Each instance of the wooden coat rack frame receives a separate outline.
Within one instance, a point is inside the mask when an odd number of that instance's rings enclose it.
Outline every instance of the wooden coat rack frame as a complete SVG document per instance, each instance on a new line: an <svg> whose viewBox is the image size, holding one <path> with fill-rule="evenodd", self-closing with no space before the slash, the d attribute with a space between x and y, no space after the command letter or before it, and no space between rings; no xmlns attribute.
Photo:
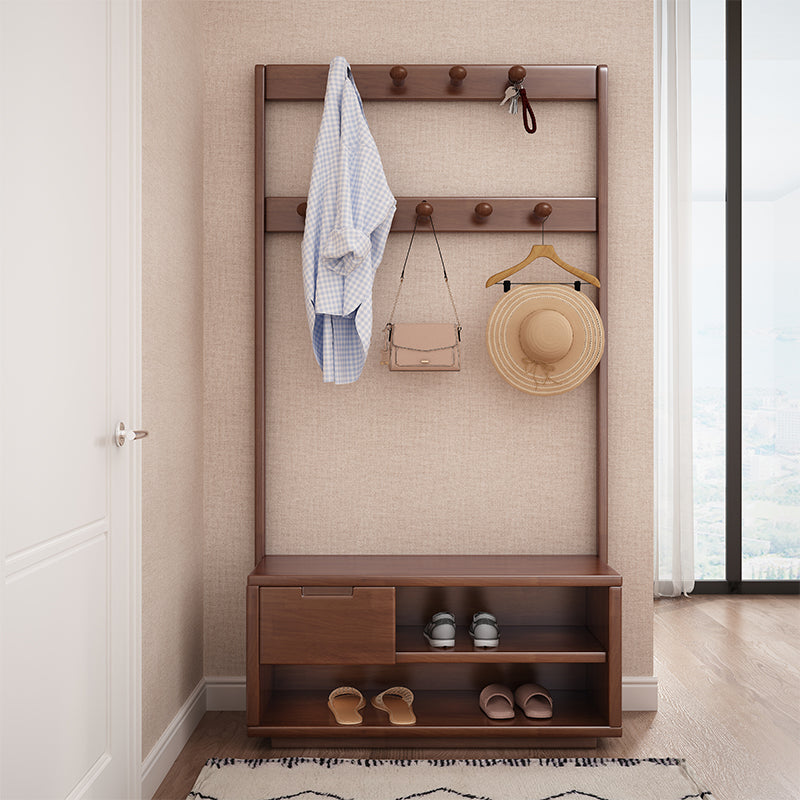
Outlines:
<svg viewBox="0 0 800 800"><path fill-rule="evenodd" d="M326 742L404 745L453 746L453 739L469 740L471 745L592 746L598 737L621 736L621 576L608 566L608 345L598 367L596 410L596 549L592 555L437 556L393 555L267 555L266 304L266 233L303 231L304 197L267 197L265 129L270 104L280 101L323 101L329 65L256 65L255 78L255 565L247 584L247 722L249 736L272 737L272 745ZM608 71L605 65L406 65L352 65L352 73L363 101L499 101L508 86L524 77L528 100L592 101L596 108L596 195L586 197L399 197L391 231L411 231L422 199L434 206L438 232L539 232L543 223L531 212L539 202L552 206L546 230L596 234L597 307L607 331L608 215ZM397 727L367 704L362 725L337 725L326 705L329 691L343 682L369 693L399 683L414 687L417 724ZM553 719L531 720L520 714L507 726L493 725L478 708L476 688L497 679L542 682L553 688ZM425 618L445 604L463 620L475 610L476 599L502 617L500 645L483 653L458 632L454 649L425 646L421 633Z"/></svg>

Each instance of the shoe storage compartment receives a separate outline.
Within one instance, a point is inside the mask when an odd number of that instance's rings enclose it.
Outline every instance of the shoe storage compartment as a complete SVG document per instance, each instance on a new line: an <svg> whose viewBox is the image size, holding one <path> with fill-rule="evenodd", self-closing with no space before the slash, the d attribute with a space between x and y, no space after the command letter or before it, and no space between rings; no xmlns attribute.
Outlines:
<svg viewBox="0 0 800 800"><path fill-rule="evenodd" d="M321 738L343 740L377 737L389 740L414 738L463 740L466 746L471 739L495 736L504 739L552 738L563 741L578 736L595 738L608 735L608 722L592 691L592 667L581 664L556 665L488 664L438 664L361 667L279 666L271 667L269 700L263 705L258 735L297 740ZM518 707L514 720L491 720L479 709L478 698L481 687L493 682L503 683L512 689L527 682L540 683L548 688L554 703L554 716L546 720L527 719ZM372 707L370 700L381 691L395 685L408 686L414 693L414 712L418 721L412 726L392 726L386 714ZM363 724L348 726L338 725L327 707L327 698L332 689L340 685L356 686L365 697L366 705L361 711Z"/></svg>
<svg viewBox="0 0 800 800"><path fill-rule="evenodd" d="M306 663L331 664L366 664L395 663L394 612L394 590L390 587L305 586L301 587L261 587L259 591L259 655L261 663L284 664Z"/></svg>
<svg viewBox="0 0 800 800"><path fill-rule="evenodd" d="M250 576L249 598L255 613L248 626L248 733L303 743L321 740L351 744L410 741L475 743L495 738L525 746L595 744L598 737L621 735L620 686L620 577L595 559L577 556L520 558L455 556L419 557L336 557L267 557ZM513 720L490 720L479 708L478 695L486 684L501 683L512 689L529 681L543 685L553 697L553 718L542 720L527 719L519 708ZM413 691L416 725L396 726L368 703L377 693L399 684ZM338 725L326 705L329 692L341 685L358 687L367 700L360 725ZM428 644L421 632L432 614L445 609L457 615L456 646L439 649ZM467 631L474 612L489 611L499 619L500 643L495 647L475 647ZM414 562L427 564L428 576L413 575ZM338 633L351 627L353 652ZM325 584L330 588L305 590L298 587ZM303 566L307 574L289 574ZM336 574L336 568L346 566L349 571ZM294 580L295 586L274 586Z"/></svg>
<svg viewBox="0 0 800 800"><path fill-rule="evenodd" d="M587 625L587 606L590 601L584 587L398 587L396 595L397 613L397 662L446 662L466 658L476 658L483 662L592 662L601 663L606 660L605 648ZM443 610L450 611L456 615L457 629L455 646L442 648L429 645L422 635L422 629L433 613ZM475 647L468 630L473 614L480 611L490 612L497 618L500 629L499 646L486 648Z"/></svg>

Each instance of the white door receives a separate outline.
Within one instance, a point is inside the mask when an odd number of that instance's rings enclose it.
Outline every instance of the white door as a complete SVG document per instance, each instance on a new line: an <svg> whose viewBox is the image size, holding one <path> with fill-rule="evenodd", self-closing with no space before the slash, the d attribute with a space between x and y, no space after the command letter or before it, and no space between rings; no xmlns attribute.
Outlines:
<svg viewBox="0 0 800 800"><path fill-rule="evenodd" d="M138 489L139 452L147 440L114 447L112 433L118 420L132 428L139 420L139 254L139 7L131 0L0 0L0 465L2 700L2 765L1 798L125 798L137 796L140 755L138 609L139 564Z"/></svg>

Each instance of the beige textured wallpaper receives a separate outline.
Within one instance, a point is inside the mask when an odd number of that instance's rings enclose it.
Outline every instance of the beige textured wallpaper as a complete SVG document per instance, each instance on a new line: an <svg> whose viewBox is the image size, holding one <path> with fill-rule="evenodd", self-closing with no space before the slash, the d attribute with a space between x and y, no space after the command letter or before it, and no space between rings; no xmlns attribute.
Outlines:
<svg viewBox="0 0 800 800"><path fill-rule="evenodd" d="M290 2L205 2L205 668L207 676L244 674L244 579L252 564L253 486L253 407L252 116L253 68L256 63L327 63L337 54L354 63L606 63L610 69L610 255L608 345L610 381L610 563L624 574L624 675L652 675L652 0L460 1L403 2L401 23L392 4L361 0ZM267 238L269 467L267 552L585 552L594 550L594 378L568 395L534 399L507 386L489 362L484 343L485 321L501 290L482 288L487 276L524 258L532 242L526 235L444 234L440 239L465 335L461 373L392 374L378 364L378 336L391 308L409 235L392 234L374 284L374 340L362 378L351 386L324 385L312 354L302 301L298 235L282 234ZM492 103L366 105L366 115L381 153L390 187L396 195L590 195L594 193L594 105L541 103L535 107L540 130L534 137ZM270 195L306 193L321 103L270 106L267 177ZM428 235L415 242L397 320L447 320L448 298L438 279L435 246ZM591 235L554 234L550 239L563 259L592 272L595 246ZM536 278L556 278L558 272L536 264Z"/></svg>
<svg viewBox="0 0 800 800"><path fill-rule="evenodd" d="M143 112L142 127L143 423L151 435L142 444L143 461L142 648L143 691L142 756L146 756L203 675L203 511L201 499L203 488L203 312L202 297L203 185L202 5L170 0L145 0L142 7L143 37L142 70Z"/></svg>

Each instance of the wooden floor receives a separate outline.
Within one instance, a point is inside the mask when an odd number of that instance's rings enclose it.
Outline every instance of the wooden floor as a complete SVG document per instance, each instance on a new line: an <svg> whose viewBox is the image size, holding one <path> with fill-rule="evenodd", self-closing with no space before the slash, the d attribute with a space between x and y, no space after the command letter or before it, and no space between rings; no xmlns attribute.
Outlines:
<svg viewBox="0 0 800 800"><path fill-rule="evenodd" d="M685 757L704 788L712 790L715 800L800 800L800 598L787 596L701 596L655 601L654 641L655 653L654 671L659 681L659 712L626 712L623 716L624 736L602 741L594 750L504 750L480 751L486 757L554 756L639 757ZM376 750L312 749L276 750L265 745L263 740L247 738L243 712L208 712L154 796L154 800L185 800L205 760L211 757L272 758L286 755L395 758L475 757L475 750L387 749Z"/></svg>

